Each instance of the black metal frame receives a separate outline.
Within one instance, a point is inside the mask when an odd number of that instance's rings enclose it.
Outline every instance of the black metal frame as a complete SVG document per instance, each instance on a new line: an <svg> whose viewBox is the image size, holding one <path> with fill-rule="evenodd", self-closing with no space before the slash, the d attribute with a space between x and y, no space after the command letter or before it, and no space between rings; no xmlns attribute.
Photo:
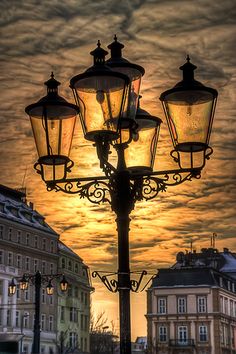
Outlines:
<svg viewBox="0 0 236 354"><path fill-rule="evenodd" d="M62 277L64 275L62 274L40 274L42 273L38 271L34 274L24 273L22 277L14 277L18 282L19 284L23 278L28 283L30 283L34 285L35 291L35 314L33 332L33 338L32 349L31 353L34 354L40 354L40 339L41 327L40 323L41 323L40 317L41 309L41 290L42 284L47 283L56 278Z"/></svg>
<svg viewBox="0 0 236 354"><path fill-rule="evenodd" d="M92 274L93 278L98 277L110 292L119 292L120 334L120 354L131 354L131 337L130 314L130 292L142 292L155 275L152 275L148 282L143 286L141 285L144 277L148 273L144 270L138 273L140 276L138 280L131 279L131 275L129 257L129 228L130 220L129 216L135 205L136 201L153 199L161 192L166 191L167 187L178 185L193 178L197 179L201 177L201 169L182 169L139 173L128 170L125 165L124 152L128 145L122 144L115 146L118 158L117 169L108 162L108 155L110 147L109 143L99 140L95 144L101 168L104 172L105 176L78 178L68 178L67 174L62 179L58 180L45 181L48 191L61 191L68 194L77 194L82 198L86 198L92 203L97 204L108 202L116 215L116 219L118 236L118 271L115 273L107 273L95 270ZM36 170L44 180L44 165L39 162L35 166ZM204 158L209 158L209 156L204 156ZM112 278L117 275L117 279Z"/></svg>

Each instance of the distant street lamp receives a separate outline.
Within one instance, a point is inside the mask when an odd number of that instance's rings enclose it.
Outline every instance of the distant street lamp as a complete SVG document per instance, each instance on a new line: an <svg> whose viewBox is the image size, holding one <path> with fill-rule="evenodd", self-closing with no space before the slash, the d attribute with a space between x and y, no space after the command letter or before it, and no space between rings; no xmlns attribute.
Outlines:
<svg viewBox="0 0 236 354"><path fill-rule="evenodd" d="M65 278L63 274L55 274L43 275L38 271L34 274L26 274L28 273L23 274L22 278L17 279L20 285L20 289L24 291L28 289L28 285L30 282L34 285L35 291L35 309L34 328L33 332L34 334L33 339L32 350L32 354L39 354L40 352L40 312L41 288L43 283L48 283L46 289L48 295L52 295L53 291L52 280L56 278L62 277L60 284L61 291L67 291L68 283ZM13 278L9 285L8 290L9 296L13 296L16 291L16 285L15 278Z"/></svg>
<svg viewBox="0 0 236 354"><path fill-rule="evenodd" d="M75 100L76 106L69 103L58 95L58 82L53 77L45 83L47 87L47 95L36 103L25 108L26 112L30 117L39 158L35 166L36 171L40 174L48 190L62 191L69 194L77 194L93 203L109 202L117 217L118 245L118 280L108 278L116 273L104 274L94 271L93 276L98 276L111 292L119 291L120 335L120 354L131 354L130 301L130 291L139 291L145 271L141 273L139 281L131 280L129 264L129 215L133 209L136 201L152 199L169 186L175 186L193 178L199 178L206 161L213 151L209 143L217 96L217 90L205 86L194 79L194 72L196 68L187 56L187 62L180 68L183 72L183 80L173 88L162 93L160 98L162 102L174 148L170 153L179 168L174 170L162 171L153 171L161 119L153 116L139 107L139 88L144 70L141 66L131 63L122 57L122 46L115 35L114 42L107 47L111 50L111 58L105 62L106 51L102 49L99 40L97 47L91 54L94 58L94 65L82 73L71 78L70 84ZM75 125L75 116L79 112L85 139L94 143L104 175L99 177L69 178L69 173L74 164L69 158L69 154ZM111 147L115 149L117 154L117 163L116 168L109 160Z"/></svg>

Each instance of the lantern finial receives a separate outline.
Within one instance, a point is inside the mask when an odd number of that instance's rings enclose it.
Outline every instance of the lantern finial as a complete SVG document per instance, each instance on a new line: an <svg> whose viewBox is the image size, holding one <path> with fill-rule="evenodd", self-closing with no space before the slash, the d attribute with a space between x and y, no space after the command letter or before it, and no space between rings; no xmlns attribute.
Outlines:
<svg viewBox="0 0 236 354"><path fill-rule="evenodd" d="M194 80L194 70L198 67L196 66L190 62L190 58L189 53L186 58L186 63L178 68L183 71L183 81L186 82L193 82Z"/></svg>
<svg viewBox="0 0 236 354"><path fill-rule="evenodd" d="M58 87L61 83L54 78L54 74L52 70L50 77L51 78L44 83L47 87L47 92L49 95L54 94L54 95L58 93Z"/></svg>
<svg viewBox="0 0 236 354"><path fill-rule="evenodd" d="M105 62L105 56L109 53L101 47L101 43L99 39L97 43L97 48L96 48L92 51L90 53L94 58L94 66L96 66L100 65L104 66Z"/></svg>

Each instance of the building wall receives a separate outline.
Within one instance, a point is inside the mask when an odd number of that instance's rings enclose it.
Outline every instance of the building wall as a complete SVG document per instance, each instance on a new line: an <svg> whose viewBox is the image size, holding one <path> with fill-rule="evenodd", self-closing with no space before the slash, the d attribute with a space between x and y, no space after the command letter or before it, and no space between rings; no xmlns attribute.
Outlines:
<svg viewBox="0 0 236 354"><path fill-rule="evenodd" d="M183 352L207 354L236 353L235 335L236 331L236 294L230 291L218 288L203 286L205 287L182 287L154 288L148 291L149 303L151 298L152 305L148 305L149 312L147 313L148 329L148 343L149 353L158 353L162 354L171 353L181 353ZM179 338L178 330L180 326L186 328L189 345L178 345L177 337ZM186 310L179 314L178 307L178 298L182 298L186 300ZM198 298L202 297L206 299L206 306L205 311L199 312ZM166 341L160 339L160 327L166 327ZM160 300L166 302L166 312L162 310L160 312ZM204 339L204 334L200 334L200 327L207 330Z"/></svg>
<svg viewBox="0 0 236 354"><path fill-rule="evenodd" d="M52 275L54 291L54 295L46 295L47 282L42 284L41 293L41 354L60 354L62 342L59 336L62 332L66 334L63 344L68 349L79 349L84 352L89 352L90 296L91 289L88 273L88 269L80 257L69 248L59 241L59 236L44 222L44 218L33 209L31 204L27 205L25 199L16 191L0 186L0 334L8 335L13 333L18 334L23 333L22 350L24 354L31 353L34 321L34 284L29 285L28 291L21 291L18 285L15 295L10 297L8 293L8 287L13 277L17 284L24 273L35 275L36 271L40 271L42 275ZM60 289L60 276L54 277L64 273L70 285L68 292L64 295ZM64 309L64 320L61 319L62 306ZM2 195L2 189L7 195Z"/></svg>
<svg viewBox="0 0 236 354"><path fill-rule="evenodd" d="M11 297L8 296L8 286L13 277L17 279L21 278L24 273L34 274L38 270L45 274L52 274L57 273L58 255L57 250L58 234L51 233L33 228L33 227L18 223L14 221L0 218L0 315L0 332L23 332L25 335L23 341L23 348L29 353L31 349L32 341L32 331L34 319L34 285L30 283L27 291L20 290L18 285L15 295ZM45 353L56 352L56 348L55 344L56 338L57 306L57 296L47 296L45 287L47 284L42 287L41 316L42 320L41 327L41 337L42 349Z"/></svg>

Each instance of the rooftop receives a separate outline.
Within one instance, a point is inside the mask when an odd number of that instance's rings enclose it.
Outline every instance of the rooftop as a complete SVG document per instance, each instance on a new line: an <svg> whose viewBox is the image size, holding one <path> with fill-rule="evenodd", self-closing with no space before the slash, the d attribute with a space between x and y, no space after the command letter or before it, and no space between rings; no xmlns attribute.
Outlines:
<svg viewBox="0 0 236 354"><path fill-rule="evenodd" d="M33 208L33 204L31 203L27 204L26 195L25 190L20 189L14 189L1 185L0 186L0 217L26 225L35 228L57 235L57 233L45 222L45 218L35 210Z"/></svg>

